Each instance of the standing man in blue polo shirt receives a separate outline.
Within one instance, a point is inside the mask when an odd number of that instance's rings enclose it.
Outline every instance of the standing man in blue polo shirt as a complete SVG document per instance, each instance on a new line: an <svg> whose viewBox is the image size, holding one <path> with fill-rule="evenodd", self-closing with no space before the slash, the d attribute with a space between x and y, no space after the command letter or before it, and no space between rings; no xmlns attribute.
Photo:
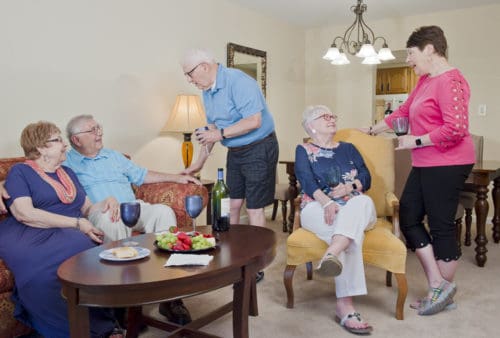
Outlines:
<svg viewBox="0 0 500 338"><path fill-rule="evenodd" d="M199 49L188 51L181 62L182 69L188 81L203 91L203 98L209 130L197 132L199 142L205 146L208 151L200 152L198 159L183 173L190 174L200 171L208 157L209 152L215 143L219 142L228 148L226 181L230 192L230 222L237 225L240 220L240 211L245 199L250 225L265 226L264 207L274 201L276 169L279 151L273 118L268 108L261 90L257 82L239 69L227 68L216 62L211 53L205 50Z"/></svg>

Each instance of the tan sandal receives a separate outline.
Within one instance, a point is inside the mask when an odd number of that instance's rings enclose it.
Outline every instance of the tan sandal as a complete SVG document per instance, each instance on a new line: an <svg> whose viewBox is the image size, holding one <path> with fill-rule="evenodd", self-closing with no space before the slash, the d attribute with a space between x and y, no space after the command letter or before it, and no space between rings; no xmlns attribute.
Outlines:
<svg viewBox="0 0 500 338"><path fill-rule="evenodd" d="M351 313L347 314L341 319L341 318L337 316L335 317L335 321L347 331L354 334L363 335L370 335L373 330L373 327L369 325L366 327L362 328L358 328L350 327L346 325L346 321L353 319L357 319L359 322L363 322L363 321L360 314L356 312Z"/></svg>
<svg viewBox="0 0 500 338"><path fill-rule="evenodd" d="M316 269L319 275L330 277L334 277L339 275L342 271L343 266L339 259L334 255L330 253L327 253L321 260L318 265Z"/></svg>

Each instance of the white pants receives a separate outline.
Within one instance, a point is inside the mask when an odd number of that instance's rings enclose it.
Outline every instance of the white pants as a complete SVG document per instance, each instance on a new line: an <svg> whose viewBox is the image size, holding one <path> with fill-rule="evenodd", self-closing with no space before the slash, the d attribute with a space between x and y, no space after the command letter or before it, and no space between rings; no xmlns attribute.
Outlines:
<svg viewBox="0 0 500 338"><path fill-rule="evenodd" d="M376 214L375 207L371 198L365 195L359 195L348 200L346 204L342 206L336 216L332 225L326 224L324 218L324 211L319 202L314 201L307 204L305 208L301 211L301 219L302 227L314 233L322 240L331 245L333 235L343 235L353 240L347 249L338 256L343 265L342 273L335 278L335 285L337 298L367 294L362 252L362 247L365 229L371 227L376 221Z"/></svg>
<svg viewBox="0 0 500 338"><path fill-rule="evenodd" d="M121 220L113 223L110 218L109 212L103 213L99 211L94 212L89 215L89 220L96 227L104 232L104 242L106 242L123 239L131 236L133 230L148 233L164 231L168 230L170 226L176 226L176 221L175 214L171 208L162 204L150 204L141 200L137 200L141 205L141 209L140 218L137 224L132 228L127 227Z"/></svg>

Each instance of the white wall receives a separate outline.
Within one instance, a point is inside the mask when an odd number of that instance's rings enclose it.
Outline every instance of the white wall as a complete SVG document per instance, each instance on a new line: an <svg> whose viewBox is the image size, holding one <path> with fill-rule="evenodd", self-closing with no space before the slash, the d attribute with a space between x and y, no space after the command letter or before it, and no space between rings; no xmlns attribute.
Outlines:
<svg viewBox="0 0 500 338"><path fill-rule="evenodd" d="M232 42L267 51L268 55L267 100L276 122L280 148L280 159L293 159L295 146L305 135L300 126L300 116L306 104L323 103L329 105L341 118L340 127L353 127L368 125L373 110L374 68L360 65L358 59L345 67L334 67L321 58L334 36L343 33L347 26L330 26L306 31L223 0L85 0L0 0L0 114L1 128L0 157L22 155L18 142L21 130L28 123L42 119L51 120L63 128L71 116L83 113L93 113L105 126L105 145L129 153L139 163L153 169L175 172L182 169L180 154L181 134L159 135L178 93L200 93L187 83L178 64L183 51L189 47L200 46L212 49L218 59L225 65L227 43ZM472 86L471 113L471 131L485 136L485 159L498 159L500 107L497 102L500 89L500 68L496 64L496 55L500 55L500 45L495 43L500 26L500 5L380 21L366 20L376 33L386 37L392 49L404 49L407 37L415 27L427 24L438 24L444 28L450 47L450 62L462 70ZM225 150L218 145L201 176L215 179L216 168L225 164ZM487 117L477 117L476 110L480 102L488 106ZM284 166L280 165L280 180L285 181Z"/></svg>
<svg viewBox="0 0 500 338"><path fill-rule="evenodd" d="M460 10L405 17L391 20L371 21L368 13L365 19L376 34L384 36L393 50L405 49L407 39L413 30L419 26L435 24L442 27L448 39L450 63L461 70L469 82L472 94L470 104L470 132L485 136L484 160L499 159L498 152L500 145L500 137L498 131L500 124L500 106L499 102L500 86L500 69L497 56L500 55L500 45L496 43L500 26L500 5L493 5ZM306 103L323 103L328 105L341 117L339 124L343 127L369 126L373 107L373 98L375 79L374 66L361 65L360 59L350 56L351 64L343 67L333 66L321 58L335 36L343 34L348 25L324 27L308 30L306 34ZM487 115L483 117L477 116L478 104L487 104Z"/></svg>
<svg viewBox="0 0 500 338"><path fill-rule="evenodd" d="M281 149L281 159L293 158L293 146L297 143L294 133L301 133L300 125L287 123L291 115L299 115L304 105L304 31L223 0L87 0L83 1L67 0L0 0L0 45L2 49L0 60L0 112L1 130L0 157L23 155L18 142L21 130L29 123L42 119L52 121L62 128L73 115L85 113L92 113L104 126L105 145L130 154L139 163L152 169L176 172L183 168L179 150L183 135L171 134L161 135L160 131L167 120L170 109L179 93L201 93L196 88L188 84L179 66L179 61L184 51L191 47L205 47L211 49L222 64L226 65L226 43L232 42L267 51L268 59L267 100L276 122ZM216 167L225 166L225 149L217 145L215 152L202 173L203 178L216 178ZM284 169L281 177L285 179Z"/></svg>

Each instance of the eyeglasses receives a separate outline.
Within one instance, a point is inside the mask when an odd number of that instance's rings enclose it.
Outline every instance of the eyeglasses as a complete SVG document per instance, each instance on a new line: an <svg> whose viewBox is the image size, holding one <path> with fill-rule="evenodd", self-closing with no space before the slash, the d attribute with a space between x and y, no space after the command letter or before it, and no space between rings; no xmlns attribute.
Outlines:
<svg viewBox="0 0 500 338"><path fill-rule="evenodd" d="M103 127L101 125L97 125L88 130L75 133L72 135L76 135L86 133L91 133L95 135L99 135L103 133Z"/></svg>
<svg viewBox="0 0 500 338"><path fill-rule="evenodd" d="M322 118L326 121L332 121L333 119L334 123L336 120L337 122L338 116L331 114L324 114L318 117L314 119L316 120Z"/></svg>
<svg viewBox="0 0 500 338"><path fill-rule="evenodd" d="M200 63L198 64L188 72L185 72L184 75L191 78L192 77L192 73L197 69L197 67L201 65L203 63Z"/></svg>
<svg viewBox="0 0 500 338"><path fill-rule="evenodd" d="M62 143L63 141L62 137L59 136L59 137L47 140L46 142L49 143Z"/></svg>

